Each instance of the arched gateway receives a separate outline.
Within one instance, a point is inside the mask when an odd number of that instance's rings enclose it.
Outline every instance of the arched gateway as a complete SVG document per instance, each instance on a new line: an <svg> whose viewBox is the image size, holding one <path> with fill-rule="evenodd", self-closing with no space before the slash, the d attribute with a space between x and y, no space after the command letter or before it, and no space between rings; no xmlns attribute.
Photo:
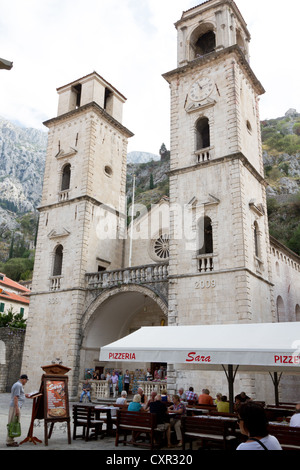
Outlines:
<svg viewBox="0 0 300 470"><path fill-rule="evenodd" d="M97 370L101 373L107 368L112 368L116 366L112 363L103 363L99 361L100 348L105 345L111 342L119 339L131 333L142 326L154 326L167 325L168 310L166 298L159 290L150 286L144 286L136 284L122 285L104 290L94 298L91 301L82 318L81 327L81 333L82 341L80 351L80 377L83 377L85 370L91 368ZM130 369L130 363L126 363L126 368ZM123 369L119 362L116 367ZM141 367L145 367L144 363Z"/></svg>

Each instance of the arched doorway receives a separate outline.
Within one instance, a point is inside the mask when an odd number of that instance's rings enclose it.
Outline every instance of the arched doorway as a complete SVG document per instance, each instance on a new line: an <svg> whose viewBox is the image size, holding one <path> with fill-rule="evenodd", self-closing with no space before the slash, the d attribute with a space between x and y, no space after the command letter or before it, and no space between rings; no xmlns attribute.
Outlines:
<svg viewBox="0 0 300 470"><path fill-rule="evenodd" d="M90 305L84 315L82 321L82 341L80 353L80 379L83 378L87 369L97 370L100 374L105 373L106 369L111 369L115 367L125 370L130 368L130 363L119 364L107 363L103 363L99 361L100 349L103 346L119 339L132 333L143 326L156 326L167 325L168 311L166 300L156 292L150 288L144 286L132 285L127 285L107 290L100 294ZM141 369L145 369L152 366L149 364L140 364Z"/></svg>

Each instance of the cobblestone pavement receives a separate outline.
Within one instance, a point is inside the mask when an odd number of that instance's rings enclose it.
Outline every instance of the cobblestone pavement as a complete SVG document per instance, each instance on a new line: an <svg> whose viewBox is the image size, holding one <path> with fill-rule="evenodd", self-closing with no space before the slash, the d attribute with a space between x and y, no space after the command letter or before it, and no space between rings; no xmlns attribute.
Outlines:
<svg viewBox="0 0 300 470"><path fill-rule="evenodd" d="M66 423L56 423L50 440L48 440L48 446L44 446L44 421L35 420L34 435L43 442L35 444L27 442L16 448L8 448L6 445L6 436L8 412L10 401L10 393L0 393L0 450L16 451L21 450L23 451L28 450L101 450L118 452L120 450L136 450L136 447L128 445L126 447L122 446L115 447L115 441L113 437L105 437L104 439L92 440L87 442L82 439L72 440L71 444L68 444L68 440ZM21 411L21 425L22 433L21 437L15 440L20 443L26 438L30 426L33 400L26 399ZM70 416L72 416L71 410L74 403L70 402ZM71 421L71 436L73 428Z"/></svg>

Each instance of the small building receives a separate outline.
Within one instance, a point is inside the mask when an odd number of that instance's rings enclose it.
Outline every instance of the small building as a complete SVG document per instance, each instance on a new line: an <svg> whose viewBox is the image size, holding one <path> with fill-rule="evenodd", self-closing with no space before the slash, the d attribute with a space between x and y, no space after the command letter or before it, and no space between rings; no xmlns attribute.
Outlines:
<svg viewBox="0 0 300 470"><path fill-rule="evenodd" d="M14 281L9 278L4 274L0 273L0 313L6 312L8 310L12 308L14 313L23 313L25 318L29 317L28 316L29 305L30 301L29 296L30 290L24 286Z"/></svg>

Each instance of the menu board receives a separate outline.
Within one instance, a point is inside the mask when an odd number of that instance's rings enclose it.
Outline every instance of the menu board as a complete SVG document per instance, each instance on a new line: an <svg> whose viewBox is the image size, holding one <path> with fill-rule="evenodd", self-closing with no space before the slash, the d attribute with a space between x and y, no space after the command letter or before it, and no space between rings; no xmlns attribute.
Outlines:
<svg viewBox="0 0 300 470"><path fill-rule="evenodd" d="M45 403L45 418L54 420L69 417L68 400L67 377L47 378L44 376Z"/></svg>

